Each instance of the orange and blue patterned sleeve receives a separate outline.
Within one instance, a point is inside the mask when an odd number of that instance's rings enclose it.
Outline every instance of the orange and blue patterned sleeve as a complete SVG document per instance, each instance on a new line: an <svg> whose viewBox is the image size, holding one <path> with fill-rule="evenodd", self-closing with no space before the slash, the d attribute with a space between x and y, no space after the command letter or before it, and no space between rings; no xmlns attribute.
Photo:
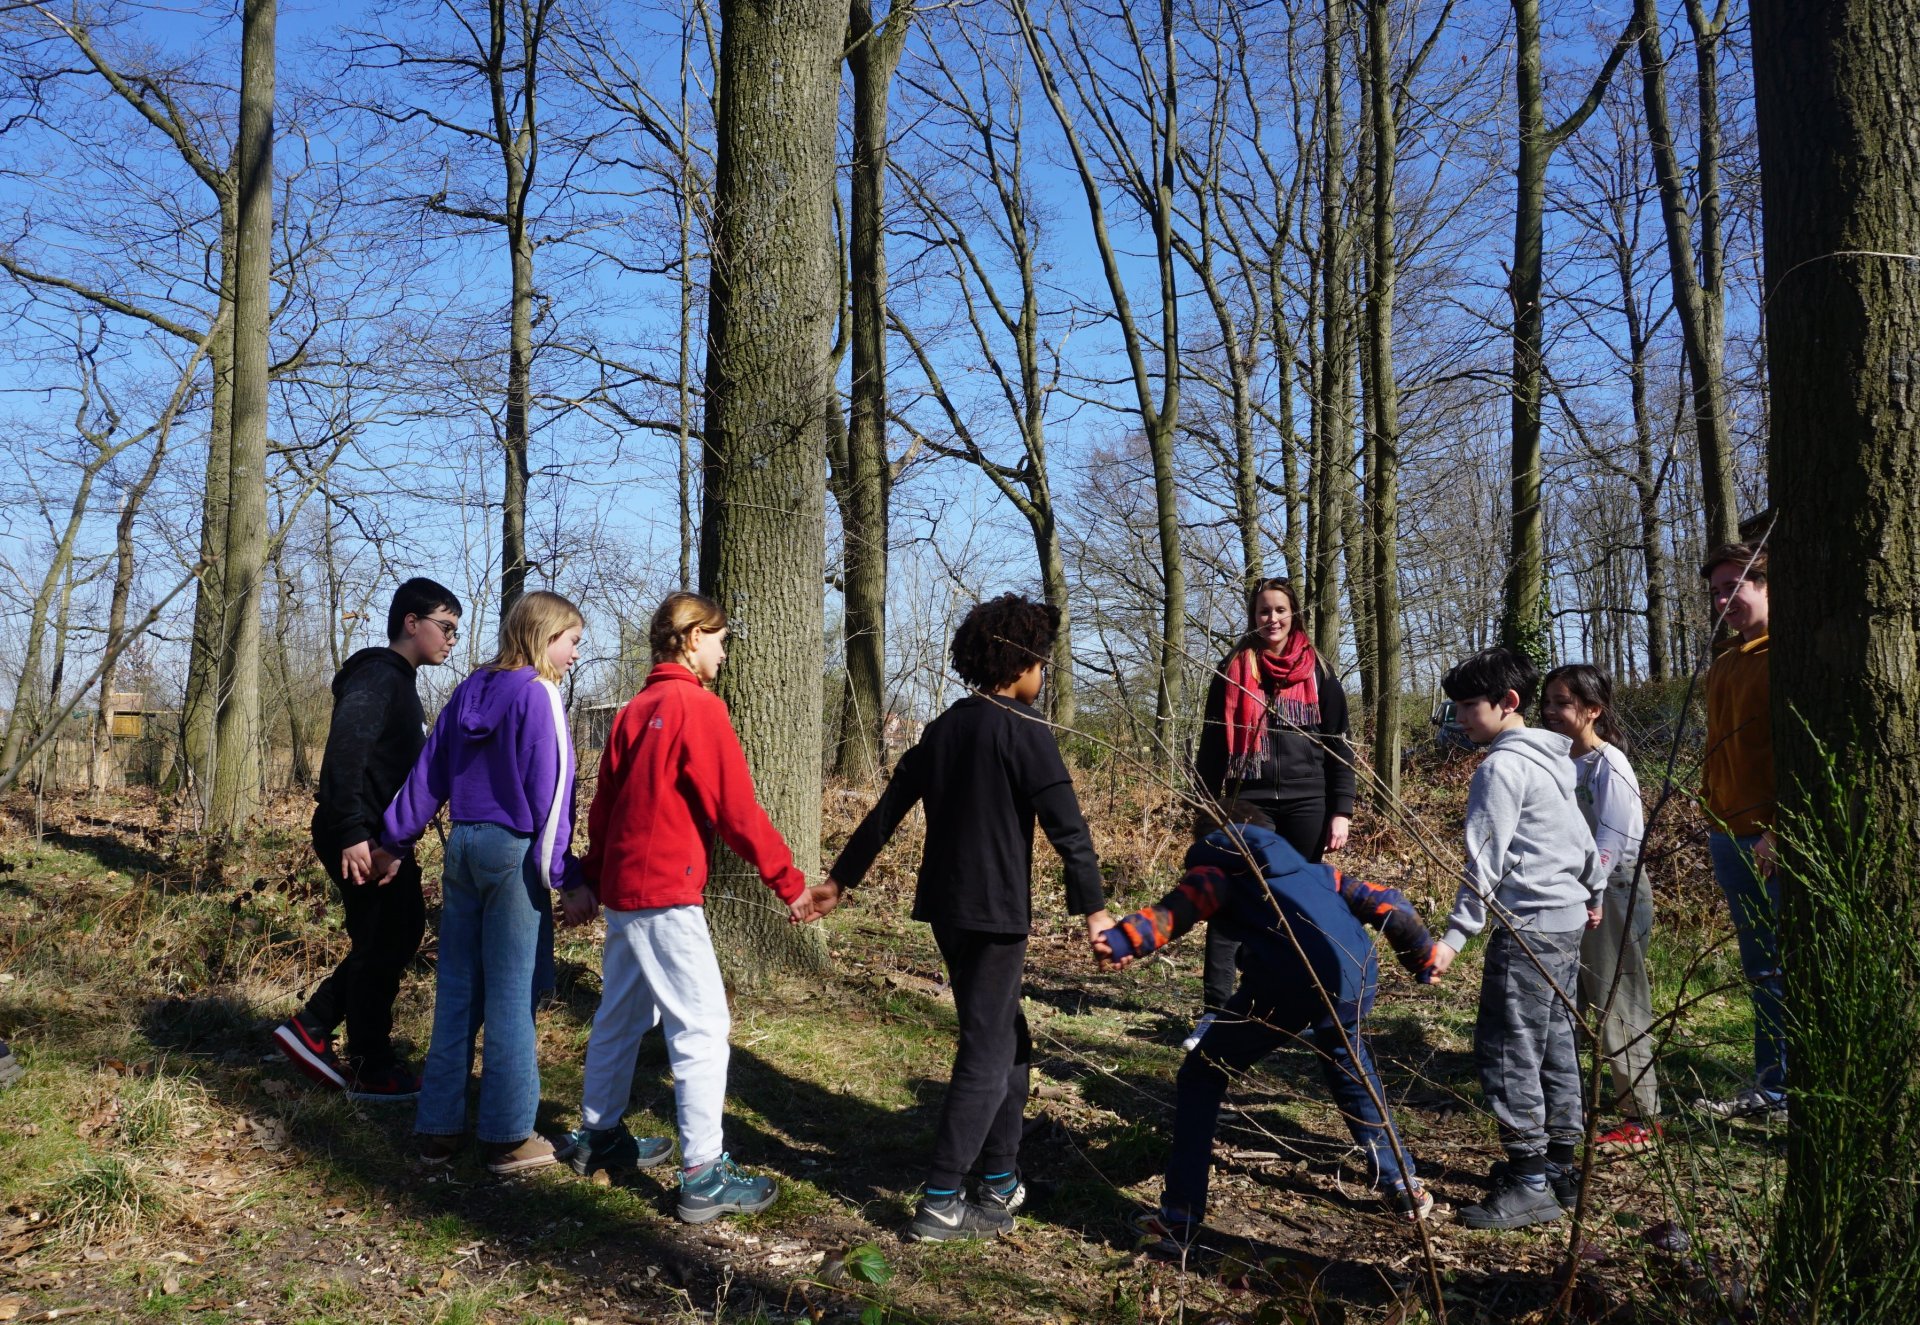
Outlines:
<svg viewBox="0 0 1920 1325"><path fill-rule="evenodd" d="M1201 865L1187 872L1173 890L1158 903L1123 917L1106 936L1114 959L1143 956L1163 947L1198 924L1225 909L1230 885L1224 873L1216 868Z"/></svg>
<svg viewBox="0 0 1920 1325"><path fill-rule="evenodd" d="M1410 902L1400 890L1361 879L1332 869L1335 886L1352 914L1362 922L1380 929L1387 938L1404 968L1425 984L1434 978L1433 959L1433 939Z"/></svg>

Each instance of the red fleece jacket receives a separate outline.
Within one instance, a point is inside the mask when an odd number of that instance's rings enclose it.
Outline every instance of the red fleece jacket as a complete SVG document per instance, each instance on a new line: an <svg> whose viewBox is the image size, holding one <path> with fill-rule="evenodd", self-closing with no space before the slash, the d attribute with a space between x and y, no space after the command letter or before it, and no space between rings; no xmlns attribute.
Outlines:
<svg viewBox="0 0 1920 1325"><path fill-rule="evenodd" d="M588 817L590 847L582 865L584 877L603 905L620 910L701 904L708 879L708 851L715 832L750 865L782 900L790 903L805 890L805 877L794 865L790 849L758 803L752 779L724 701L707 691L693 672L675 662L654 665L642 690L618 714L604 752Z"/></svg>

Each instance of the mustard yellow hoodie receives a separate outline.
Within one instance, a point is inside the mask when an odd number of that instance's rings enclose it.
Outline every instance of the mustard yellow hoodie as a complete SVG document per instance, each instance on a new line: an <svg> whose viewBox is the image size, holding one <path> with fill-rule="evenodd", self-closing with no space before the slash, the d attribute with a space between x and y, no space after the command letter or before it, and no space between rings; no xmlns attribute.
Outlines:
<svg viewBox="0 0 1920 1325"><path fill-rule="evenodd" d="M1739 837L1771 830L1776 810L1770 714L1769 635L1749 641L1741 641L1723 650L1712 663L1706 680L1707 746L1704 763L1702 792L1715 826Z"/></svg>

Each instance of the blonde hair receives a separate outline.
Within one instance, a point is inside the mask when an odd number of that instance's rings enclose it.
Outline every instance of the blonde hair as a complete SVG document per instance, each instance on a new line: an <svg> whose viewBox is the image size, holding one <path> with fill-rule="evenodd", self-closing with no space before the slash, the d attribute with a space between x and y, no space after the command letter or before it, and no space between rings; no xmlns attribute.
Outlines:
<svg viewBox="0 0 1920 1325"><path fill-rule="evenodd" d="M575 604L563 596L542 589L523 594L508 612L500 627L499 648L495 657L482 666L494 670L511 670L532 666L544 680L557 683L563 674L548 659L548 649L555 639L574 627L584 627L584 618Z"/></svg>
<svg viewBox="0 0 1920 1325"><path fill-rule="evenodd" d="M725 630L729 624L724 609L711 598L690 591L678 591L669 595L656 611L649 625L648 636L652 659L655 663L681 660L688 648L688 636L695 627L710 632Z"/></svg>

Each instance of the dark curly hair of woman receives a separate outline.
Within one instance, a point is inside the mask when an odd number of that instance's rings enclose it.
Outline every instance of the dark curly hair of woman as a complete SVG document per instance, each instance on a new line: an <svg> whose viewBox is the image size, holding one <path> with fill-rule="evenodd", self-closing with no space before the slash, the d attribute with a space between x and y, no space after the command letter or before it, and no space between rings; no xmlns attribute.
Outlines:
<svg viewBox="0 0 1920 1325"><path fill-rule="evenodd" d="M961 679L976 689L992 691L1008 686L1036 661L1047 661L1060 626L1059 608L1009 593L973 606L954 634L950 652L952 666Z"/></svg>

